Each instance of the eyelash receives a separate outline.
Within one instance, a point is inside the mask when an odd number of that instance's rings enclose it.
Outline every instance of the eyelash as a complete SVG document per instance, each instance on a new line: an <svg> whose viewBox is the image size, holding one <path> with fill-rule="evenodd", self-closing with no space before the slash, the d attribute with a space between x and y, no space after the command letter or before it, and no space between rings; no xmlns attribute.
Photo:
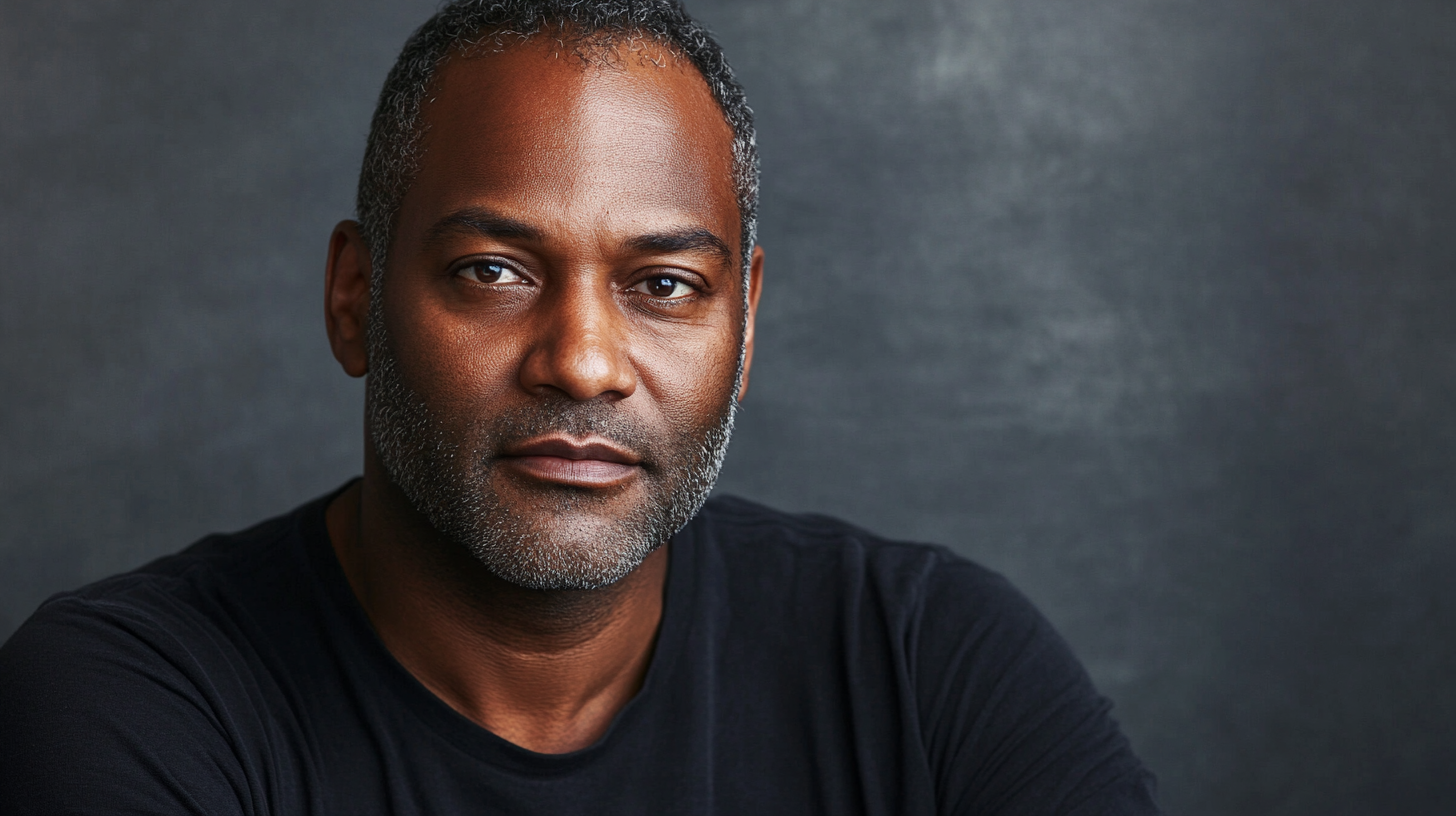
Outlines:
<svg viewBox="0 0 1456 816"><path fill-rule="evenodd" d="M656 274L641 279L629 287L629 291L641 291L638 287L666 281L672 283L674 290L678 285L688 289L686 293L674 296L661 296L655 295L650 292L641 292L664 303L675 303L691 299L694 295L699 294L700 290L690 282L679 276L664 274Z"/></svg>
<svg viewBox="0 0 1456 816"><path fill-rule="evenodd" d="M480 285L495 285L498 281L485 281L469 277L466 273L481 267L496 267L507 273L514 275L523 282L527 277L514 268L511 264L493 259L481 259L468 262L457 268L453 274L465 277Z"/></svg>
<svg viewBox="0 0 1456 816"><path fill-rule="evenodd" d="M626 288L628 292L636 291L662 304L677 305L691 300L702 291L699 286L688 280L684 276L667 274L656 274L639 279ZM478 275L470 274L473 269L494 267L502 271L496 277L506 274L514 275L518 280L506 281L507 285L529 281L529 278L512 264L502 260L488 258L471 260L456 267L452 274L465 278L478 285L485 286L500 285L498 280L486 281L480 280ZM688 292L674 297L655 296L648 292L643 292L637 288L646 284L662 281L669 281L687 288Z"/></svg>

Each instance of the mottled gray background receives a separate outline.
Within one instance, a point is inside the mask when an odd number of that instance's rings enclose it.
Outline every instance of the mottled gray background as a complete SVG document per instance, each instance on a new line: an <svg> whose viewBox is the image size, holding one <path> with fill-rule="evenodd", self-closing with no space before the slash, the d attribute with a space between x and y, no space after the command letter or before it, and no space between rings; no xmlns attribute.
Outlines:
<svg viewBox="0 0 1456 816"><path fill-rule="evenodd" d="M722 487L782 506L844 515L890 535L943 542L1013 577L1072 640L1162 784L1165 805L1180 814L1450 814L1456 808L1456 4L1447 0L721 0L692 6L726 42L760 118L768 272L753 387ZM0 638L47 596L176 549L205 532L243 526L336 486L360 468L360 387L337 371L321 323L322 269L329 227L348 212L372 99L396 50L432 1L2 0L0 18Z"/></svg>

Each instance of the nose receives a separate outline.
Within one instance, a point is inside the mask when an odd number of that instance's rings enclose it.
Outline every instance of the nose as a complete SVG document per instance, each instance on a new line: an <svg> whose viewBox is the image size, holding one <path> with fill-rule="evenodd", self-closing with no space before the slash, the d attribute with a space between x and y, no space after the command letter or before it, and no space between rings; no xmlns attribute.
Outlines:
<svg viewBox="0 0 1456 816"><path fill-rule="evenodd" d="M561 289L543 298L531 318L537 322L536 338L520 369L520 385L531 393L558 391L577 401L585 401L604 396L614 400L625 399L633 394L637 385L637 375L629 351L629 327L609 291L592 291L595 287L580 285Z"/></svg>

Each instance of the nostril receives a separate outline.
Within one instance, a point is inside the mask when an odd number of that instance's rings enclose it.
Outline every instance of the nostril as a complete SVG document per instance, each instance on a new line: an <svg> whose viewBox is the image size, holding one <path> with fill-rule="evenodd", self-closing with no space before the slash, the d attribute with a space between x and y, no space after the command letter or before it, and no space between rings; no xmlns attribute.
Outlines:
<svg viewBox="0 0 1456 816"><path fill-rule="evenodd" d="M636 377L630 358L621 344L593 334L579 334L573 337L558 337L534 349L523 363L521 375L522 385L531 392L547 389L558 391L577 401L586 401L608 394L616 394L620 399L629 396L635 391Z"/></svg>

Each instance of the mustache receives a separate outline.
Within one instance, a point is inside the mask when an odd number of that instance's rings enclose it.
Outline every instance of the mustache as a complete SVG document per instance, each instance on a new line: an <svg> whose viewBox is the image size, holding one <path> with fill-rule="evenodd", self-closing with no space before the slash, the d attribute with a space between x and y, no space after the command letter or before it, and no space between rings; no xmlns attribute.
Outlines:
<svg viewBox="0 0 1456 816"><path fill-rule="evenodd" d="M507 449L544 436L562 434L577 438L595 436L603 438L639 457L641 466L651 470L658 461L662 446L673 441L648 431L635 417L610 402L593 400L580 402L565 397L520 405L489 418L472 422L471 435L485 444L487 450L478 452L491 457L502 455Z"/></svg>

